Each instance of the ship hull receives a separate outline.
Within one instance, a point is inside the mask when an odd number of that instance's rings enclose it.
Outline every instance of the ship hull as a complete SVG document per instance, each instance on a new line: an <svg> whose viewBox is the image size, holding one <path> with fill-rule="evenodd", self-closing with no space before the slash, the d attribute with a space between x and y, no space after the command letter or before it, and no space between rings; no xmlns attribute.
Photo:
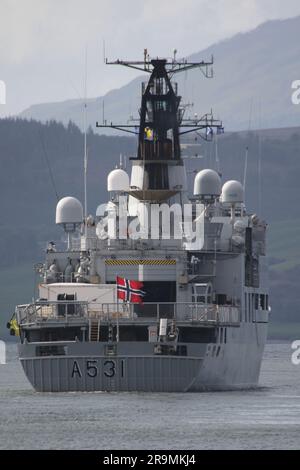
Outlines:
<svg viewBox="0 0 300 470"><path fill-rule="evenodd" d="M39 392L93 392L97 391L112 392L197 392L211 390L228 390L254 388L258 385L260 369L266 337L266 327L260 326L260 335L253 337L253 342L241 342L240 334L234 342L220 345L216 344L202 344L193 350L199 355L185 357L168 355L168 356L148 354L128 355L121 353L116 356L107 356L94 354L99 347L96 343L72 344L72 353L64 356L55 356L35 357L33 353L34 347L29 344L20 345L20 360L25 373L33 388ZM84 354L85 349L89 354Z"/></svg>
<svg viewBox="0 0 300 470"><path fill-rule="evenodd" d="M21 359L22 366L26 375L34 389L39 392L90 392L101 391L112 392L116 391L125 392L139 391L150 392L184 392L190 390L203 360L196 358L143 357L125 357L111 358L95 356L79 357L64 357Z"/></svg>

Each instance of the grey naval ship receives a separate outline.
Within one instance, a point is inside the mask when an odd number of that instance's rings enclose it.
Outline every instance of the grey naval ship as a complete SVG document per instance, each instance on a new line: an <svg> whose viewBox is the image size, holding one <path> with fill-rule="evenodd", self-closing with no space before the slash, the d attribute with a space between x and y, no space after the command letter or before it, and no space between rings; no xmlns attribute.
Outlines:
<svg viewBox="0 0 300 470"><path fill-rule="evenodd" d="M52 242L47 246L45 263L34 266L41 276L36 297L30 304L17 306L9 327L20 334L19 355L24 372L35 390L40 392L99 391L191 392L209 390L231 390L255 387L258 383L268 324L269 311L267 262L265 237L267 224L255 214L246 212L243 184L234 180L221 183L221 175L213 169L203 169L195 174L193 193L189 192L185 162L182 153L181 136L194 132L208 140L224 130L221 122L208 113L200 117L186 117L174 78L176 74L198 67L206 78L212 78L212 61L192 62L185 60L151 58L145 50L144 60L105 62L142 70L150 79L142 85L140 116L124 125L102 122L96 127L107 127L133 133L137 135L137 154L131 158L131 179L122 163L112 170L107 177L108 204L99 207L95 216L88 215L85 207L75 197L66 197L59 201L56 210L56 222L66 233L63 250ZM184 216L184 207L189 207L189 223ZM171 226L169 235L163 225Z"/></svg>

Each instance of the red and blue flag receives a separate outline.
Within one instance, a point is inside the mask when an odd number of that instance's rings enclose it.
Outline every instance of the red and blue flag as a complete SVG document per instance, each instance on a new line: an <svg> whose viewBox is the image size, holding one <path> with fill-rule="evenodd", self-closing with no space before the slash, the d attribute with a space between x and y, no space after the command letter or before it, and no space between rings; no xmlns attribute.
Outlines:
<svg viewBox="0 0 300 470"><path fill-rule="evenodd" d="M125 279L127 278L122 278L117 276L116 280L117 288L117 297L125 302L136 303L143 304L143 297L145 296L145 292L143 290L143 283L139 281L131 280Z"/></svg>

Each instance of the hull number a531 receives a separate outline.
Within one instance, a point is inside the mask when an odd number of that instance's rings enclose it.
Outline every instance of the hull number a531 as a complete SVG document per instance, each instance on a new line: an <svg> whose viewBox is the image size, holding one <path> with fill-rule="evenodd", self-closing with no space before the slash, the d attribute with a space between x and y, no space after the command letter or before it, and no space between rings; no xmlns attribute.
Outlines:
<svg viewBox="0 0 300 470"><path fill-rule="evenodd" d="M116 375L117 371L117 365L116 361L112 360L105 360L102 367L100 361L96 360L87 360L84 365L84 370L82 370L82 366L80 366L78 361L74 360L72 368L71 377L73 378L77 377L82 378L84 374L91 378L95 378L101 374L108 378L112 378ZM124 362L125 361L121 360L120 365L120 374L122 378L124 375Z"/></svg>

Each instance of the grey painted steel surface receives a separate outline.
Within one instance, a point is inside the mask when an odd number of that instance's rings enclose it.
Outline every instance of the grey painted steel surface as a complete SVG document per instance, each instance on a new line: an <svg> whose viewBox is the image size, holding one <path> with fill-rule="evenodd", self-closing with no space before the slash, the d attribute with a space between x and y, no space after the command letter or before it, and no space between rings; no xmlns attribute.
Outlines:
<svg viewBox="0 0 300 470"><path fill-rule="evenodd" d="M21 363L28 378L35 390L43 392L90 391L137 391L160 392L184 392L190 389L198 373L202 360L198 358L166 357L162 356L150 357L101 357L97 356L83 357L72 356L74 357L61 357L21 359Z"/></svg>
<svg viewBox="0 0 300 470"><path fill-rule="evenodd" d="M98 391L136 391L159 392L180 392L214 390L228 390L250 388L257 386L263 352L267 334L267 323L261 323L242 324L239 328L228 327L227 343L187 344L187 348L194 356L175 356L153 355L153 345L144 342L136 343L121 343L116 355L105 355L101 354L110 343L65 343L66 356L39 357L35 356L36 346L30 343L19 345L20 359L25 373L34 389L41 392Z"/></svg>

